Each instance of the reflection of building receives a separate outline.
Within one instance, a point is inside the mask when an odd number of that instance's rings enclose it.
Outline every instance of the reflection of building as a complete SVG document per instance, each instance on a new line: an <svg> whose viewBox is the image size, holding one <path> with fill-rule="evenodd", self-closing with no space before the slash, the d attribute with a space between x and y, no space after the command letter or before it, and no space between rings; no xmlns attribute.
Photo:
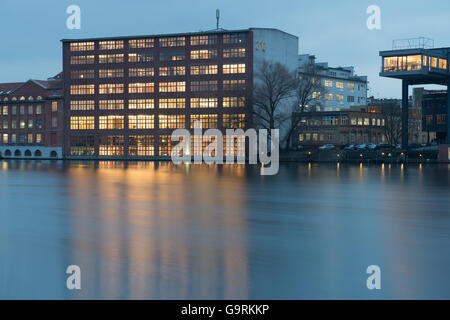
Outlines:
<svg viewBox="0 0 450 320"><path fill-rule="evenodd" d="M1 142L0 147L1 155L6 158L58 158L62 157L62 116L63 112L62 87L61 73L55 77L51 78L46 81L38 80L29 80L23 83L8 83L0 84L0 104Z"/></svg>
<svg viewBox="0 0 450 320"><path fill-rule="evenodd" d="M294 136L293 145L318 146L326 144L332 144L339 146L352 144L373 143L380 143L385 142L385 137L384 130L385 120L382 113L374 111L369 111L364 106L359 111L355 106L354 110L322 112L306 112L302 117L302 121L299 129Z"/></svg>
<svg viewBox="0 0 450 320"><path fill-rule="evenodd" d="M338 68L329 67L327 63L316 63L313 55L304 54L299 56L299 75L305 72L305 64L315 63L317 75L320 79L325 92L313 92L314 104L308 107L314 107L318 111L333 111L346 110L355 105L365 105L367 102L367 76L359 76L354 73L354 67L336 67Z"/></svg>
<svg viewBox="0 0 450 320"><path fill-rule="evenodd" d="M409 85L428 84L437 84L449 86L450 82L450 73L448 61L450 57L450 48L446 48L428 49L425 45L425 41L416 45L413 41L409 41L414 45L404 49L396 49L379 52L382 59L382 68L380 76L401 79L402 83L402 145L403 149L407 149L408 145L408 121L409 117L408 94ZM447 99L446 109L450 111L450 99ZM450 125L450 121L446 121L447 132ZM447 136L447 142L450 143L450 136ZM448 96L450 92L446 92Z"/></svg>
<svg viewBox="0 0 450 320"><path fill-rule="evenodd" d="M447 132L447 92L444 90L425 90L422 88L417 88L421 93L421 98L423 114L423 128L424 132L427 136L429 142L435 140L441 143L445 143Z"/></svg>
<svg viewBox="0 0 450 320"><path fill-rule="evenodd" d="M264 60L279 62L293 70L297 69L298 38L275 29L254 29L227 31L221 29L207 32L160 35L70 40L63 40L63 57L66 110L66 118L64 155L72 157L138 157L169 156L174 143L170 139L171 132L178 128L193 128L194 121L201 121L203 128L217 128L223 131L228 128L247 128L252 126L251 111L246 106L246 97L252 96L255 68Z"/></svg>

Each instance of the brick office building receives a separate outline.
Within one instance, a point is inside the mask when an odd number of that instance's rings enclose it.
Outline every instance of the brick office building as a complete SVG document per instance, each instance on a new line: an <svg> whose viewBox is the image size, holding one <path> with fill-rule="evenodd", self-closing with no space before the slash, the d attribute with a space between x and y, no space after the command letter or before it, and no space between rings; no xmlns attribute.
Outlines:
<svg viewBox="0 0 450 320"><path fill-rule="evenodd" d="M298 38L275 29L248 29L234 31L216 30L208 32L145 36L67 40L63 40L64 93L66 105L64 155L73 158L87 158L105 157L122 158L168 156L174 143L170 141L170 134L177 128L193 128L194 121L201 121L203 128L219 128L223 133L226 128L248 128L252 126L252 118L247 102L252 93L256 66L263 60L280 62L293 70L297 68ZM191 154L200 151L197 145ZM207 145L210 141L204 141L202 147ZM233 145L234 153L238 151Z"/></svg>
<svg viewBox="0 0 450 320"><path fill-rule="evenodd" d="M354 110L349 110L345 111L309 112L302 114L302 121L296 133L293 137L293 144L314 147L318 147L327 144L332 144L336 146L341 146L353 144L372 143L382 143L386 142L384 125L385 127L385 122L384 115L380 112L362 110L358 111Z"/></svg>
<svg viewBox="0 0 450 320"><path fill-rule="evenodd" d="M30 80L20 83L4 83L0 84L0 152L2 157L7 158L62 158L63 108L62 84L61 73L56 76L45 80Z"/></svg>

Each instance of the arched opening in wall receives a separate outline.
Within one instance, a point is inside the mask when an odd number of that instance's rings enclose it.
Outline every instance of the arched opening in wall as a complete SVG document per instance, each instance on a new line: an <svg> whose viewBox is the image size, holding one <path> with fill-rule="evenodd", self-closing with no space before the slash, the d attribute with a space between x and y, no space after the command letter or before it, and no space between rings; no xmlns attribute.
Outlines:
<svg viewBox="0 0 450 320"><path fill-rule="evenodd" d="M55 158L58 156L57 152L56 151L52 151L50 154L50 157Z"/></svg>
<svg viewBox="0 0 450 320"><path fill-rule="evenodd" d="M32 154L30 150L26 150L24 154L25 157L31 157Z"/></svg>
<svg viewBox="0 0 450 320"><path fill-rule="evenodd" d="M42 156L42 152L40 150L36 150L34 154L35 157L41 157Z"/></svg>
<svg viewBox="0 0 450 320"><path fill-rule="evenodd" d="M21 156L21 151L19 150L15 150L14 155L14 156L19 157Z"/></svg>
<svg viewBox="0 0 450 320"><path fill-rule="evenodd" d="M10 157L11 156L11 152L8 148L7 150L5 150L4 156L6 157Z"/></svg>

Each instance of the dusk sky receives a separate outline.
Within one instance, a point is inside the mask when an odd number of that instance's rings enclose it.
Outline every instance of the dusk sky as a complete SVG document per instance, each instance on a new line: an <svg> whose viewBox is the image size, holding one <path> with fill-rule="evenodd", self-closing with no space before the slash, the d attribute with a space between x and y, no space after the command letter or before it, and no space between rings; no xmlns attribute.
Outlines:
<svg viewBox="0 0 450 320"><path fill-rule="evenodd" d="M215 8L221 9L221 27L225 29L244 29L250 27L276 28L298 36L300 53L315 54L319 62L326 61L332 66L355 66L356 74L369 76L369 96L384 97L400 97L400 81L378 77L381 61L377 51L391 49L393 39L409 38L422 36L435 39L435 47L450 46L450 1L446 0L341 0L337 1L271 0L193 0L189 1L173 0L158 1L154 0L89 0L38 0L0 0L0 27L2 31L2 40L0 50L0 82L16 82L31 79L46 79L62 70L60 39L72 38L136 35L185 32L215 29ZM81 30L67 30L66 25L66 8L73 3L81 7L82 23ZM372 3L381 7L381 30L368 30L366 26L367 15L366 10Z"/></svg>

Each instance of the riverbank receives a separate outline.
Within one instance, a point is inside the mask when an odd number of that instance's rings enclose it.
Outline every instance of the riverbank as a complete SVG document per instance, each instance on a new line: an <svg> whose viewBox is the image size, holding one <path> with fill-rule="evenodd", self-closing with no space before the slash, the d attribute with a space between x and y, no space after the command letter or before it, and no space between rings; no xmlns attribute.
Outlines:
<svg viewBox="0 0 450 320"><path fill-rule="evenodd" d="M443 161L439 159L439 149L436 147L425 147L410 150L405 152L400 150L315 150L295 151L285 152L280 155L280 161L283 162L361 162L384 163L448 163L448 161Z"/></svg>
<svg viewBox="0 0 450 320"><path fill-rule="evenodd" d="M300 163L315 162L321 163L334 162L356 162L379 163L450 163L445 157L439 157L440 152L437 146L412 149L405 152L399 150L310 150L281 152L279 162L296 162ZM171 161L171 157L164 156L148 157L93 157L89 156L72 158L74 157L55 158L51 157L38 157L31 154L28 156L13 156L5 158L0 156L0 160L47 160L82 161ZM194 163L194 157L190 160ZM225 157L223 162L226 163Z"/></svg>

